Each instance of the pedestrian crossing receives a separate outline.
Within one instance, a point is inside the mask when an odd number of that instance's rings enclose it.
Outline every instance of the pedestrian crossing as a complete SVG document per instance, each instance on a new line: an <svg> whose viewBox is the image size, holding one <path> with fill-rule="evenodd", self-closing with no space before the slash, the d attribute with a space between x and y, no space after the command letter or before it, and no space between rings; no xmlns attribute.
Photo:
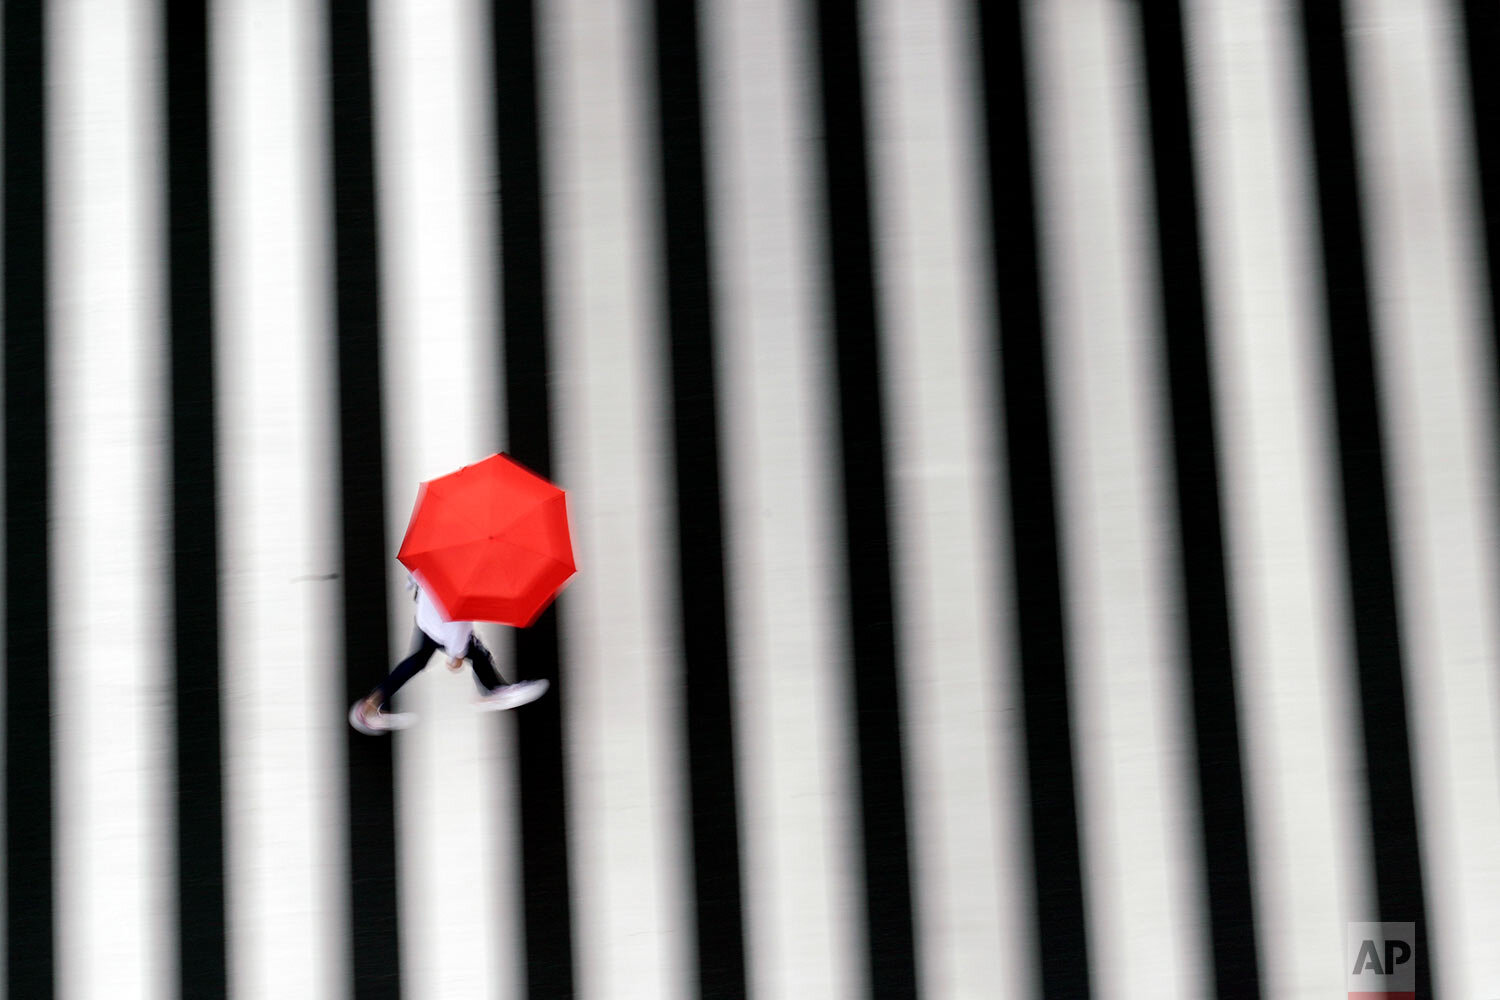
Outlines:
<svg viewBox="0 0 1500 1000"><path fill-rule="evenodd" d="M735 0L579 0L510 4L467 0L9 0L2 15L5 745L5 997L654 998L1324 997L1347 992L1346 923L1416 921L1419 996L1500 997L1500 513L1493 104L1477 57L1495 26L1480 0ZM552 678L549 697L516 713L474 713L469 674L431 665L397 697L419 725L381 741L351 732L344 712L406 652L412 614L395 553L419 482L502 448L567 488L579 575L531 630L481 629L505 676Z"/></svg>

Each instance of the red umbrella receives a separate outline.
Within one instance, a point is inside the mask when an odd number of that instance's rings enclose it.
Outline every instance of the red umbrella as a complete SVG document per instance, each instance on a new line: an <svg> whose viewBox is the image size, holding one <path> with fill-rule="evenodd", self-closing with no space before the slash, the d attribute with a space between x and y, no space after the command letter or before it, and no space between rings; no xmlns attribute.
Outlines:
<svg viewBox="0 0 1500 1000"><path fill-rule="evenodd" d="M501 453L444 476L423 483L397 557L453 621L488 621L521 627L531 624L575 572L564 491Z"/></svg>

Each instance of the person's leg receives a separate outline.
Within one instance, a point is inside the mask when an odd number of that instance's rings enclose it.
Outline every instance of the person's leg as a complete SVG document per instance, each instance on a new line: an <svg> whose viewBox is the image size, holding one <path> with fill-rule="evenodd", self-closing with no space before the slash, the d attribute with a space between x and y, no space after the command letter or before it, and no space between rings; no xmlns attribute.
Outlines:
<svg viewBox="0 0 1500 1000"><path fill-rule="evenodd" d="M476 632L471 638L465 657L470 661L477 681L486 692L492 692L506 684L499 674L490 651L484 645Z"/></svg>
<svg viewBox="0 0 1500 1000"><path fill-rule="evenodd" d="M379 703L382 707L388 704L391 697L408 681L425 667L433 654L439 648L437 643L418 628L414 628L413 640L415 645L413 652L400 662L372 692L371 697L379 695Z"/></svg>
<svg viewBox="0 0 1500 1000"><path fill-rule="evenodd" d="M548 690L549 682L545 679L522 680L508 684L500 677L490 653L476 635L471 641L467 654L475 673L476 680L486 690L477 703L482 710L510 709L526 704L538 698Z"/></svg>

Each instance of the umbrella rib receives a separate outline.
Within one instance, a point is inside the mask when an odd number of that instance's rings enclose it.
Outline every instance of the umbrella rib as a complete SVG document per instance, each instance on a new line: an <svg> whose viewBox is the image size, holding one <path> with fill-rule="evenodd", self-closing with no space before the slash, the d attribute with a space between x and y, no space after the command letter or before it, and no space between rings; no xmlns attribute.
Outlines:
<svg viewBox="0 0 1500 1000"><path fill-rule="evenodd" d="M506 538L502 540L512 547L529 553L536 556L562 564L563 560L559 559L557 553L551 552L543 551L533 546L522 543L510 538ZM572 555L570 543L569 551L569 555Z"/></svg>
<svg viewBox="0 0 1500 1000"><path fill-rule="evenodd" d="M522 519L531 515L540 507L554 499L555 498L551 496L537 498L534 502L515 512L502 524L498 524L493 534L498 536L506 531Z"/></svg>
<svg viewBox="0 0 1500 1000"><path fill-rule="evenodd" d="M502 524L498 522L492 527L486 527L476 522L464 513L450 509L447 513L456 520L460 520L471 528L476 534L465 542L503 536L506 531L519 521L535 512L537 508L551 501L555 497L543 497L515 513ZM440 545L427 548L419 551L432 551L450 546ZM535 553L541 555L547 555L547 553ZM429 496L433 495L429 489Z"/></svg>
<svg viewBox="0 0 1500 1000"><path fill-rule="evenodd" d="M457 579L451 579L450 581L454 589L461 594L468 589L486 561L482 559L476 559L468 569L461 581ZM483 540L472 540L435 548L427 551L432 552L444 550L454 551L468 548L473 549L483 544Z"/></svg>

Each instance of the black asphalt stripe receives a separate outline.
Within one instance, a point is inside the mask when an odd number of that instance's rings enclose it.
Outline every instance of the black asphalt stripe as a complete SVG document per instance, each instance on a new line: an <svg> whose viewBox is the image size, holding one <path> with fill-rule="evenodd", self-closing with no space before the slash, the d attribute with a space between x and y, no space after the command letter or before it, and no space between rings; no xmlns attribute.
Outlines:
<svg viewBox="0 0 1500 1000"><path fill-rule="evenodd" d="M849 629L857 791L862 820L869 982L875 998L915 997L918 985L905 780L888 500L889 491L881 381L880 339L876 304L860 15L856 0L815 0L816 38L820 77L827 260L838 401Z"/></svg>
<svg viewBox="0 0 1500 1000"><path fill-rule="evenodd" d="M1468 76L1470 87L1472 122L1477 159L1479 190L1483 207L1483 232L1488 253L1488 276L1492 329L1500 335L1500 66L1495 57L1500 51L1500 5L1491 0L1465 0L1463 5ZM1496 349L1496 361L1500 364L1500 349Z"/></svg>
<svg viewBox="0 0 1500 1000"><path fill-rule="evenodd" d="M220 725L220 659L214 373L214 333L207 5L205 0L166 0L165 15L167 216L171 410L174 645L176 718L178 903L180 992L183 997L225 996L226 974L222 755Z"/></svg>
<svg viewBox="0 0 1500 1000"><path fill-rule="evenodd" d="M1500 5L1493 0L1465 0L1463 7L1470 103L1476 160L1477 189L1482 209L1480 229L1484 242L1490 327L1492 338L1492 386L1500 388L1500 64L1495 57L1500 51ZM1500 429L1500 392L1493 388L1495 426Z"/></svg>
<svg viewBox="0 0 1500 1000"><path fill-rule="evenodd" d="M5 693L7 996L47 999L54 995L53 834L50 605L49 490L47 299L45 4L38 0L11 0L3 5L4 283L3 302L4 340Z"/></svg>
<svg viewBox="0 0 1500 1000"><path fill-rule="evenodd" d="M1370 848L1380 921L1416 921L1417 955L1431 957L1410 745L1397 596L1371 320L1364 231L1352 117L1342 5L1338 0L1301 0L1301 20L1321 227L1324 287L1339 457L1356 671L1360 693L1368 795ZM1431 997L1430 961L1417 962L1417 997Z"/></svg>
<svg viewBox="0 0 1500 1000"><path fill-rule="evenodd" d="M713 312L700 85L698 14L694 0L655 0L654 16L664 283L671 377L672 440L674 444L678 559L689 780L690 836L695 896L698 983L702 998L744 997L746 988L742 887L727 624Z"/></svg>
<svg viewBox="0 0 1500 1000"><path fill-rule="evenodd" d="M1191 701L1204 876L1213 972L1218 996L1257 998L1261 995L1252 881L1223 532L1212 377L1210 368L1196 179L1181 9L1178 0L1141 0L1141 9L1155 200L1169 427L1175 465L1182 622L1185 632L1185 686Z"/></svg>
<svg viewBox="0 0 1500 1000"><path fill-rule="evenodd" d="M1069 704L1068 659L1063 613L1052 430L1050 421L1029 101L1021 0L978 2L990 208L997 302L999 382L1003 393L1004 449L999 461L1008 466L1017 650L1025 730L1038 956L1043 996L1086 998L1091 994Z"/></svg>
<svg viewBox="0 0 1500 1000"><path fill-rule="evenodd" d="M369 14L366 0L328 0L328 35L332 141L333 227L343 565L342 580L346 697L350 703L368 693L391 669L387 624L387 566L383 456L379 262ZM391 741L360 734L347 729L351 957L355 998L362 1000L400 996L396 852Z"/></svg>
<svg viewBox="0 0 1500 1000"><path fill-rule="evenodd" d="M499 221L506 420L510 451L518 461L550 479L553 453L542 187L542 157L539 132L535 11L533 0L498 0L492 5L496 149L500 184ZM520 678L546 678L554 684L552 693L517 714L521 847L526 979L528 996L540 1000L574 995L574 979L562 712L558 613L555 605L515 637L515 664Z"/></svg>

